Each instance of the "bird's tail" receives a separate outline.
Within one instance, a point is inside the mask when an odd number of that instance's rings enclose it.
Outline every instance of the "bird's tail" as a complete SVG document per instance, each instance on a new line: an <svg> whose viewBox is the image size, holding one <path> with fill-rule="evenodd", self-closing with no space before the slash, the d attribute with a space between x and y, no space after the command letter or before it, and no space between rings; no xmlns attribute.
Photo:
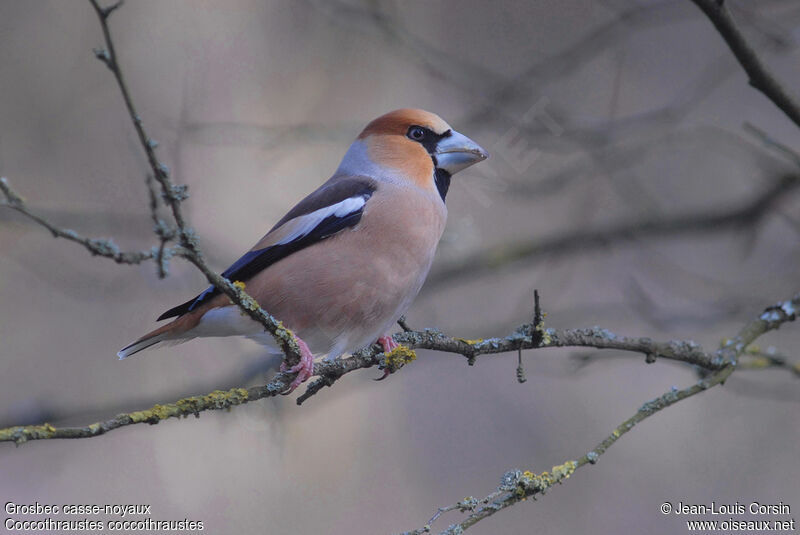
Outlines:
<svg viewBox="0 0 800 535"><path fill-rule="evenodd" d="M188 341L193 336L181 336L182 332L175 327L179 327L178 320L172 322L146 334L136 341L120 350L117 355L120 360L124 359L144 350L151 348L159 344L173 345Z"/></svg>
<svg viewBox="0 0 800 535"><path fill-rule="evenodd" d="M146 337L135 342L121 349L117 354L120 360L124 359L139 352L149 348L163 341L168 337L167 333L162 333L148 338Z"/></svg>

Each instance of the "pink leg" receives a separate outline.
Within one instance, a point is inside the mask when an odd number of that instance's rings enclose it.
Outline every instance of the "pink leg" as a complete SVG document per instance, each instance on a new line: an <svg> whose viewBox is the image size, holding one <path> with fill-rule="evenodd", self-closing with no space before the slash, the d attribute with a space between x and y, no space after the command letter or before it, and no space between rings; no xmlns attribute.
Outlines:
<svg viewBox="0 0 800 535"><path fill-rule="evenodd" d="M289 394L295 390L302 382L304 382L313 375L314 364L313 359L313 355L305 342L298 337L294 336L300 349L301 355L300 362L288 369L285 361L281 362L280 371L283 372L296 373L297 375L290 385L288 390L282 393L285 395Z"/></svg>
<svg viewBox="0 0 800 535"><path fill-rule="evenodd" d="M383 336L378 339L378 343L382 346L384 354L387 354L395 349L400 346L393 339L391 336ZM388 368L384 370L383 376L374 380L379 381L384 379L391 373Z"/></svg>
<svg viewBox="0 0 800 535"><path fill-rule="evenodd" d="M378 339L378 343L382 346L384 353L388 353L399 347L399 344L395 342L391 336L383 336Z"/></svg>

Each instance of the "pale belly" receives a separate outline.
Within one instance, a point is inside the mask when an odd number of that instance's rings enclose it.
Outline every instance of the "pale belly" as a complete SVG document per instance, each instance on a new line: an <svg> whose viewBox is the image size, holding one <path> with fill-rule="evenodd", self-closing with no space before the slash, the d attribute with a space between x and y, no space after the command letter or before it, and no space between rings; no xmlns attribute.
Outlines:
<svg viewBox="0 0 800 535"><path fill-rule="evenodd" d="M413 221L408 220L407 211L397 210L398 203L373 205L363 218L371 218L370 224L361 224L295 253L271 266L246 283L246 291L257 298L261 306L304 340L315 355L327 355L332 358L351 352L376 341L378 337L391 333L398 318L405 313L420 290L429 271L447 214L445 208L407 195L404 202L420 204ZM200 321L193 333L199 336L220 336L243 335L254 339L276 353L280 353L271 337L259 324L242 315L235 306L226 306L210 310Z"/></svg>

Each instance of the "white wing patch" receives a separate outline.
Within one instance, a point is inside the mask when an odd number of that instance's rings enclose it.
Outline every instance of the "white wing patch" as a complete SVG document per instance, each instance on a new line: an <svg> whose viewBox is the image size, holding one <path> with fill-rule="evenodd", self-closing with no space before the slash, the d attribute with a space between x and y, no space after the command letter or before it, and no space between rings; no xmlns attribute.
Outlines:
<svg viewBox="0 0 800 535"><path fill-rule="evenodd" d="M331 216L341 218L345 217L362 209L366 203L366 197L360 195L345 199L335 204L328 206L298 217L286 222L281 228L287 233L278 241L274 243L277 245L283 245L306 236L316 228L322 221Z"/></svg>

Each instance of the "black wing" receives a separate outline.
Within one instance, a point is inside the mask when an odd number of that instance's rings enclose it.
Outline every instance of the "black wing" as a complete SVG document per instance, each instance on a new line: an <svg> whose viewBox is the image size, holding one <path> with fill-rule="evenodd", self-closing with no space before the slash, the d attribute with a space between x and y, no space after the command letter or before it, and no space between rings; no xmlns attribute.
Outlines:
<svg viewBox="0 0 800 535"><path fill-rule="evenodd" d="M291 221L302 222L302 218L308 218L321 213L326 216L307 229L301 227L302 233L288 241L246 253L221 274L230 281L240 281L245 282L264 269L296 252L321 241L343 230L357 225L361 219L366 202L374 192L376 188L374 181L360 177L326 184L295 206L270 232L271 233ZM158 321L182 315L191 311L220 293L213 285L189 301L170 309L158 317ZM364 202L352 202L360 199Z"/></svg>

